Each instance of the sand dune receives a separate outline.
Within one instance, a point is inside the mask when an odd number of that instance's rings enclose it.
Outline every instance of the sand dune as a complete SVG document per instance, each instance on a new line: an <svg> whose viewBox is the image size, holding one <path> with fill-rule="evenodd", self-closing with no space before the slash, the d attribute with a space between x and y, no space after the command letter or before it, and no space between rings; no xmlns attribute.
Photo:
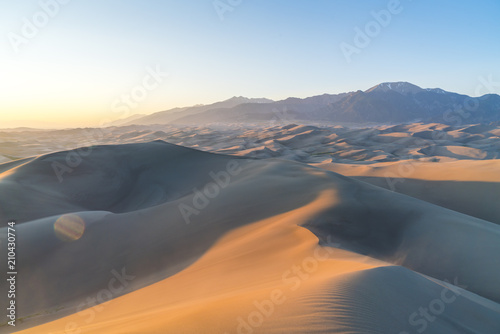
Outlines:
<svg viewBox="0 0 500 334"><path fill-rule="evenodd" d="M358 163L362 164L408 160L439 162L463 160L487 160L499 158L500 140L500 129L498 125L473 125L453 126L435 123L429 124L417 123L402 125L362 127L352 128L330 124L305 125L297 124L282 125L272 121L264 124L245 124L190 126L158 125L59 130L55 131L0 131L0 153L7 159L16 159L92 145L98 145L140 143L157 140L162 140L175 144L211 152L250 157L267 158L277 157L307 163L319 163L331 160L337 163Z"/></svg>
<svg viewBox="0 0 500 334"><path fill-rule="evenodd" d="M430 202L462 213L500 224L500 208L497 204L500 191L500 160L490 160L474 161L468 160L434 163L407 160L405 161L380 163L365 165L326 163L317 164L317 166L373 184L380 187L388 189Z"/></svg>
<svg viewBox="0 0 500 334"><path fill-rule="evenodd" d="M275 159L259 160L206 153L161 142L113 146L97 146L60 183L52 167L53 162L66 163L67 152L56 153L21 162L0 165L1 220L18 216L19 280L19 316L24 318L22 333L65 333L70 328L85 333L388 333L414 332L425 327L427 333L498 333L500 329L500 294L497 283L500 278L500 265L493 255L500 251L500 226L325 170L300 163ZM310 129L291 127L292 131L307 136ZM418 313L421 308L430 309L429 319ZM31 203L33 209L25 210L18 203ZM371 136L373 132L361 131L361 136ZM5 228L1 228L1 241L5 239Z"/></svg>

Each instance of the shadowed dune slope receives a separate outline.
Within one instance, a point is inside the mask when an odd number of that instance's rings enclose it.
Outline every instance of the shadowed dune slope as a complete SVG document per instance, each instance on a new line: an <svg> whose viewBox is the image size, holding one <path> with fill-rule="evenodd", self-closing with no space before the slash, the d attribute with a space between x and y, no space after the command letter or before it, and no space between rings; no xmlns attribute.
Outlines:
<svg viewBox="0 0 500 334"><path fill-rule="evenodd" d="M6 165L7 169L0 174L1 187L0 202L10 204L1 206L0 221L15 219L19 223L68 212L101 210L117 213L128 212L150 207L180 198L191 192L196 185L207 183L210 179L207 173L199 173L200 168L210 171L224 170L227 163L234 158L211 154L158 141L146 144L136 144L117 146L98 146L85 149L55 153L38 157L29 163L19 164L14 162ZM25 210L26 203L30 203L30 210Z"/></svg>
<svg viewBox="0 0 500 334"><path fill-rule="evenodd" d="M316 166L342 174L374 185L401 193L447 208L495 223L500 225L500 207L498 203L500 196L500 160L464 161L458 161L434 163L407 160L402 161L379 163L364 165L329 163L316 164Z"/></svg>
<svg viewBox="0 0 500 334"><path fill-rule="evenodd" d="M440 296L446 280L466 287L467 292L449 286L447 296L457 296L435 320L427 324L429 333L497 333L500 328L499 292L500 266L494 254L500 253L500 226L301 163L278 160L252 160L205 153L161 142L97 147L61 183L52 173L51 162L65 163L66 152L41 157L3 172L0 176L0 191L3 217L20 216L18 227L18 316L28 317L20 328L27 333L64 333L69 323L84 333L225 333L249 332L262 333L391 333L417 328L407 320L420 306L424 307ZM25 210L19 203L34 203L33 210ZM106 303L93 308L88 298ZM0 242L5 242L6 228L0 230ZM262 321L251 316L256 309L261 313ZM77 228L85 223L84 232Z"/></svg>

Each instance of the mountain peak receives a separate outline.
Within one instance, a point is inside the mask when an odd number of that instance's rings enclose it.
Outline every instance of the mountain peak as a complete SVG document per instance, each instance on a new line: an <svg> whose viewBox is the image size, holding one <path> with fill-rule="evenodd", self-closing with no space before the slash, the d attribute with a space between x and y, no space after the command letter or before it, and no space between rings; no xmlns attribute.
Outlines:
<svg viewBox="0 0 500 334"><path fill-rule="evenodd" d="M246 103L270 103L275 101L269 99L263 98L249 98L242 96L233 96L233 97L227 100L223 101L224 102L236 102L241 104Z"/></svg>
<svg viewBox="0 0 500 334"><path fill-rule="evenodd" d="M368 92L382 92L393 91L397 92L401 94L414 94L419 92L423 89L413 84L406 82L385 82L380 84L379 84L365 91Z"/></svg>

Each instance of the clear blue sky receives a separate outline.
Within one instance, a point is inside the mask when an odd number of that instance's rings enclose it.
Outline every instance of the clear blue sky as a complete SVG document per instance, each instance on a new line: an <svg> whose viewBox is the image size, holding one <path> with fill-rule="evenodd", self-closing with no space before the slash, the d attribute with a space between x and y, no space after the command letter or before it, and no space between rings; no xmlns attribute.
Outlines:
<svg viewBox="0 0 500 334"><path fill-rule="evenodd" d="M326 0L322 1L248 0L219 0L233 9L225 12L221 21L212 0L73 0L61 5L57 13L44 22L42 13L37 18L42 26L34 36L27 38L23 34L24 18L33 23L33 17L42 10L39 1L29 0L18 1L0 0L0 28L2 35L0 54L0 126L44 124L71 125L95 125L102 121L137 113L149 113L174 107L213 102L234 96L263 97L278 99L294 96L299 97L364 89L384 81L408 81L423 87L437 87L474 96L479 78L491 76L495 82L500 82L500 0L462 1L401 0L397 13L391 15L389 24L373 31L370 44L357 50L348 63L340 47L343 42L354 46L355 28L365 29L375 19L370 12L387 10L389 1ZM158 86L151 81L145 97L133 104L127 103L127 109L116 109L117 100L142 84L149 70L158 66L169 74ZM16 37L18 53L13 46L13 36L26 38L22 43ZM496 85L493 92L500 93L500 86Z"/></svg>

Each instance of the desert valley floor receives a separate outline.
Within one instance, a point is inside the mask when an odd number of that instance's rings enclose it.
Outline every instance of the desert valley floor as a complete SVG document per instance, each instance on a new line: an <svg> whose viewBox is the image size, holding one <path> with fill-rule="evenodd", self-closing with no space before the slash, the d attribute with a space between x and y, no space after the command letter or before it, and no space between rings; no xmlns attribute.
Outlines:
<svg viewBox="0 0 500 334"><path fill-rule="evenodd" d="M42 130L25 129L0 130L0 244L3 248L7 238L7 221L16 220L18 275L18 332L23 333L353 333L402 334L425 333L500 333L500 206L500 125L451 125L414 123L403 125L356 127L287 124L204 126L127 126L96 129ZM7 272L6 258L1 257L0 270ZM12 332L2 320L0 333ZM7 285L1 284L0 294L7 295Z"/></svg>

